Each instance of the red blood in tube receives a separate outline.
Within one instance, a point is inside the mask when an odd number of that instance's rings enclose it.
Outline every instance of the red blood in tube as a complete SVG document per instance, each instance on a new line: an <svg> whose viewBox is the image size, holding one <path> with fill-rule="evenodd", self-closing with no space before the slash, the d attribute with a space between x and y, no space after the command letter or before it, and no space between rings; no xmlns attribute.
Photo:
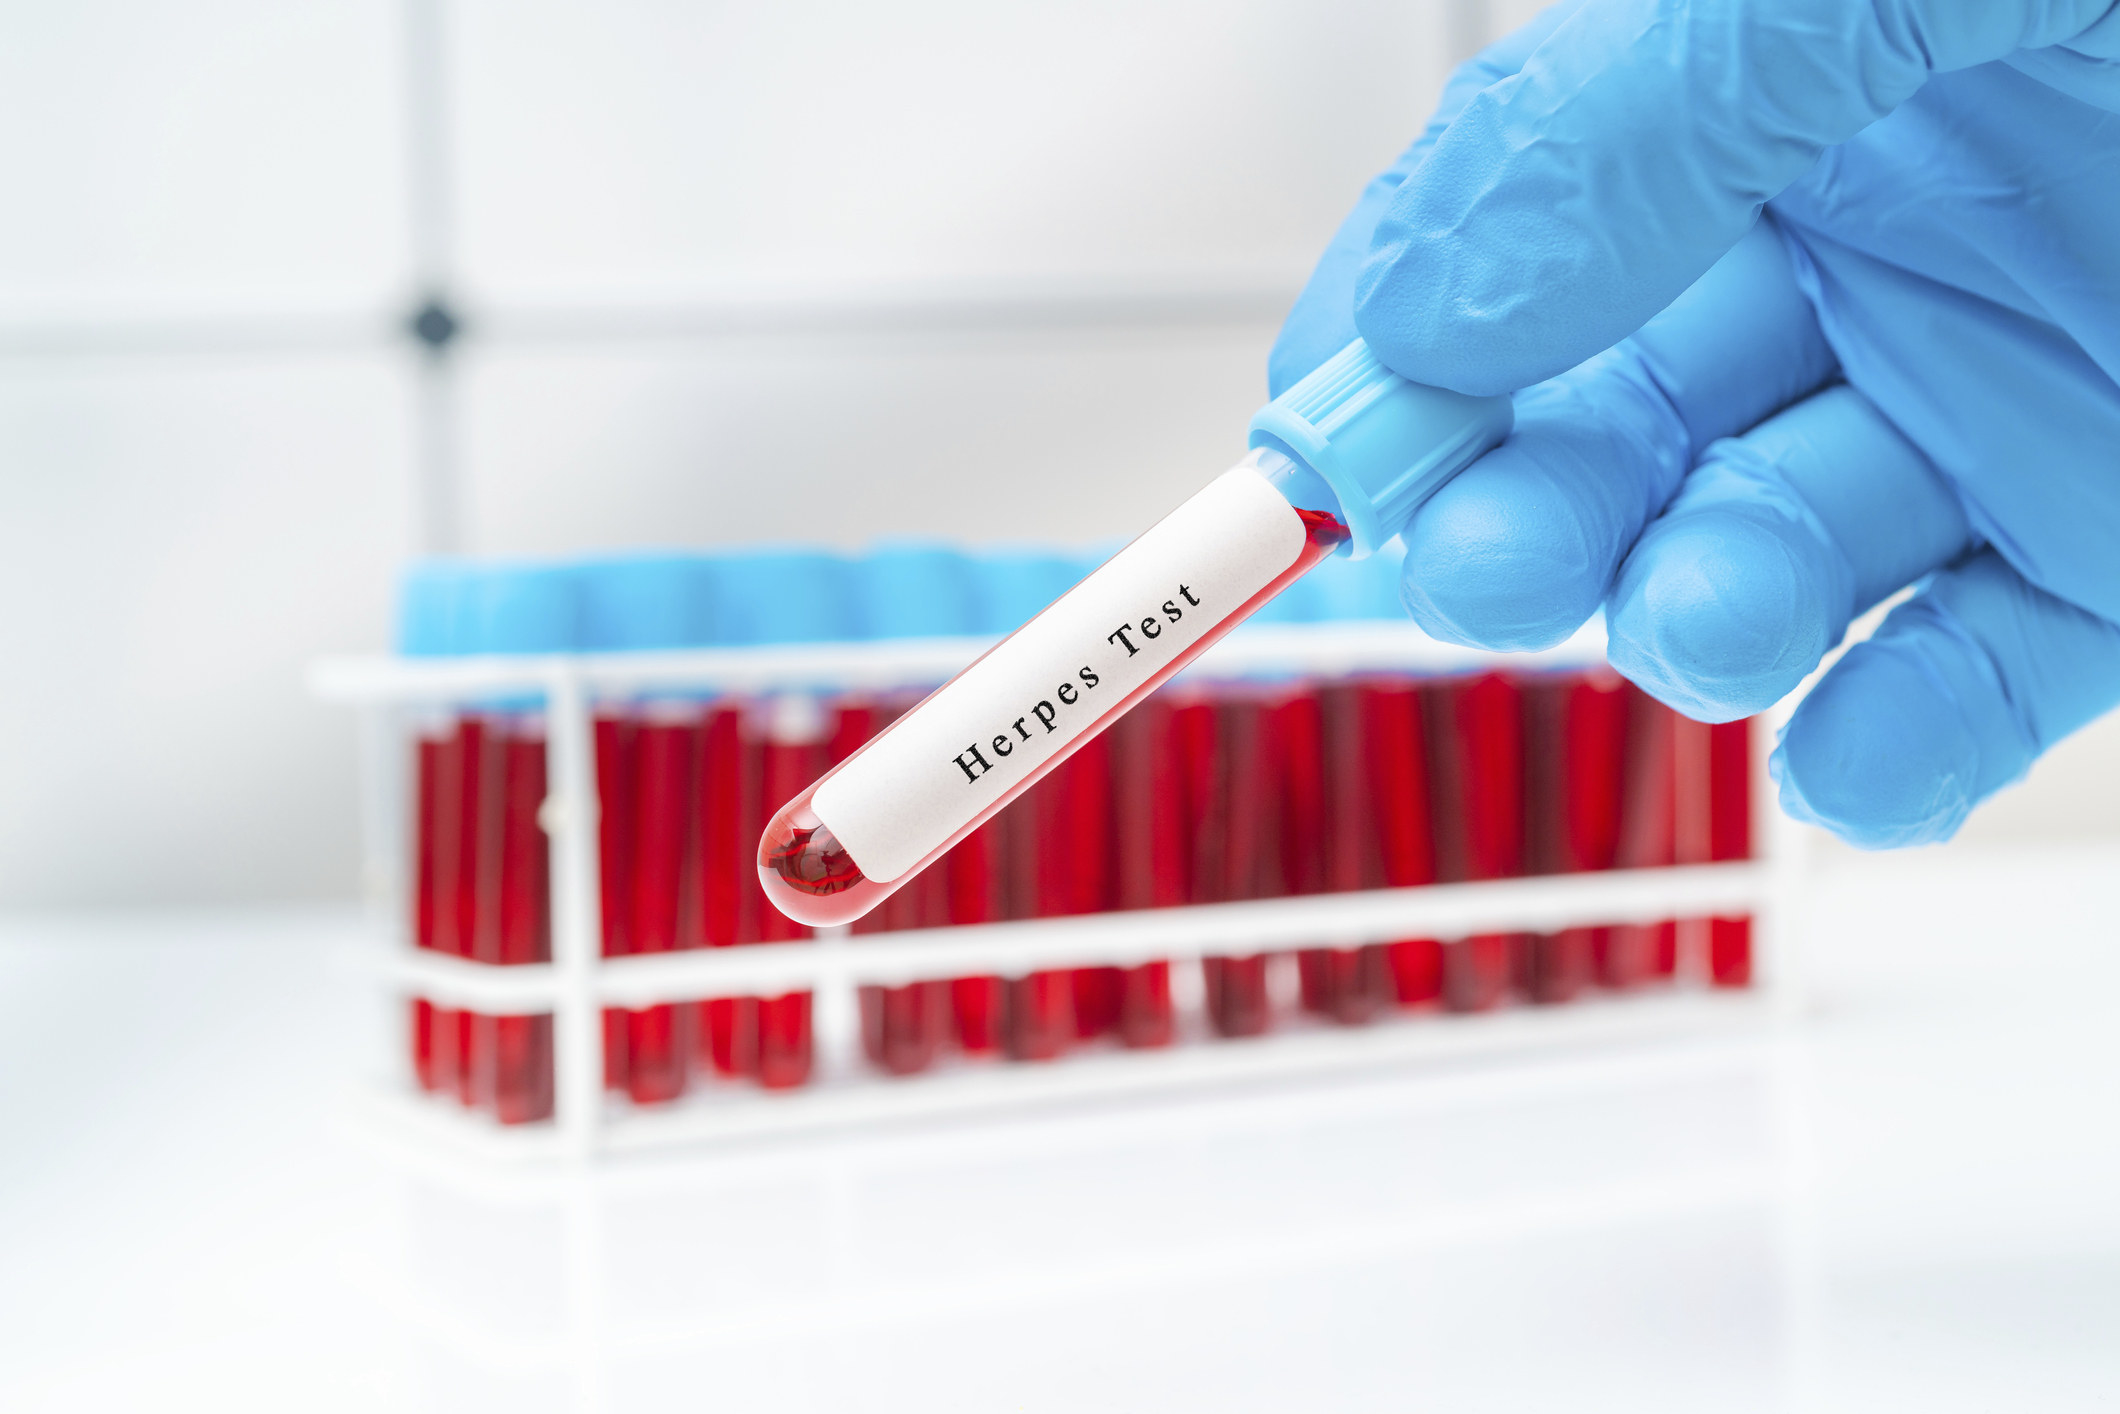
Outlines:
<svg viewBox="0 0 2120 1414"><path fill-rule="evenodd" d="M1371 748L1367 735L1364 686L1344 682L1317 691L1318 757L1323 793L1318 814L1318 856L1325 890L1340 892L1381 887L1384 873ZM1299 955L1306 1007L1343 1024L1365 1023L1393 1000L1392 972L1387 945L1370 945L1357 948L1310 949Z"/></svg>
<svg viewBox="0 0 2120 1414"><path fill-rule="evenodd" d="M497 1082L495 1100L498 1119L505 1125L549 1120L554 1113L553 1019L550 1013L499 1017L495 1037Z"/></svg>
<svg viewBox="0 0 2120 1414"><path fill-rule="evenodd" d="M812 1066L811 995L807 990L757 999L757 1076L765 1088L791 1088L806 1083ZM773 807L765 803L788 800L825 770L826 741L817 739L776 739L770 732L761 752L759 814L754 817L750 834L754 842L768 821L763 812ZM810 937L810 929L787 918L760 898L752 904L760 943L795 941Z"/></svg>
<svg viewBox="0 0 2120 1414"><path fill-rule="evenodd" d="M694 846L700 883L700 938L707 947L731 947L755 937L759 902L750 828L759 811L758 752L746 736L742 706L730 701L711 707L700 727L695 812L698 825ZM756 1073L758 1036L756 998L710 998L700 1005L701 1034L697 1037L702 1062L724 1077Z"/></svg>
<svg viewBox="0 0 2120 1414"><path fill-rule="evenodd" d="M1626 702L1626 740L1620 828L1615 854L1616 868L1668 867L1675 859L1674 713L1629 683L1620 690ZM1665 972L1664 961L1675 963L1676 923L1620 924L1604 931L1603 950L1596 960L1599 982L1616 989L1638 986Z"/></svg>
<svg viewBox="0 0 2120 1414"><path fill-rule="evenodd" d="M1407 679L1383 679L1360 686L1361 738L1364 743L1378 867L1384 887L1399 888L1429 885L1437 879L1436 847L1433 835L1423 695L1419 685ZM1441 999L1443 946L1437 939L1403 939L1384 945L1393 998L1402 1006L1425 1005Z"/></svg>
<svg viewBox="0 0 2120 1414"><path fill-rule="evenodd" d="M1705 863L1712 859L1712 727L1676 714L1673 721L1674 862L1681 865ZM1675 975L1679 968L1681 951L1693 972L1706 973L1713 929L1711 920L1702 916L1678 920L1671 928L1672 938L1668 953L1660 938L1657 960L1659 974Z"/></svg>
<svg viewBox="0 0 2120 1414"><path fill-rule="evenodd" d="M443 790L439 779L449 750L447 738L422 733L416 744L415 832L414 942L422 950L437 947L437 914L440 885L438 878L441 825L439 815Z"/></svg>
<svg viewBox="0 0 2120 1414"><path fill-rule="evenodd" d="M913 1074L926 1068L938 1054L948 1019L949 985L941 982L917 982L895 986L863 985L858 991L864 1051L871 1063L895 1075ZM855 935L943 926L949 921L949 876L944 869L933 869L884 901L880 907L852 924ZM833 765L846 759L911 704L901 701L879 704L855 701L839 707L827 755Z"/></svg>
<svg viewBox="0 0 2120 1414"><path fill-rule="evenodd" d="M1524 812L1522 694L1518 684L1506 674L1488 673L1472 679L1438 684L1435 690L1444 749L1435 755L1433 770L1451 808L1439 814L1443 823L1454 826L1442 836L1454 844L1446 876L1488 881L1522 873ZM1447 1008L1462 1011L1489 1009L1503 1001L1512 978L1519 937L1513 934L1481 934L1445 944L1443 962L1443 1001Z"/></svg>
<svg viewBox="0 0 2120 1414"><path fill-rule="evenodd" d="M631 953L657 955L680 947L680 918L688 865L696 865L697 853L688 847L695 787L695 751L698 733L692 721L663 719L678 709L662 706L634 726L630 897L627 908ZM634 1103L663 1103L679 1097L686 1088L691 1048L692 1008L663 1003L627 1013L627 1091Z"/></svg>
<svg viewBox="0 0 2120 1414"><path fill-rule="evenodd" d="M632 851L635 729L630 719L600 713L594 721L594 751L599 800L598 830L602 953L607 958L627 955L631 950L630 922ZM627 1014L620 1008L605 1008L602 1014L606 1088L627 1088L629 1051Z"/></svg>
<svg viewBox="0 0 2120 1414"><path fill-rule="evenodd" d="M413 942L417 948L429 950L436 948L438 881L440 775L447 748L445 737L423 732L415 743L415 804L413 820L415 837ZM427 998L413 998L410 1004L409 1040L415 1080L423 1090L435 1091L443 1087L434 1056L436 1008Z"/></svg>
<svg viewBox="0 0 2120 1414"><path fill-rule="evenodd" d="M964 925L994 922L1003 917L999 866L1004 815L987 823L962 840L946 858L950 923ZM997 975L958 977L949 984L951 1012L959 1048L969 1055L990 1055L999 1052L1002 1042L1003 980Z"/></svg>
<svg viewBox="0 0 2120 1414"><path fill-rule="evenodd" d="M1746 719L1709 727L1710 859L1719 862L1751 858L1751 721ZM1710 920L1709 971L1711 984L1721 987L1746 987L1752 982L1752 924L1749 915L1715 917Z"/></svg>
<svg viewBox="0 0 2120 1414"><path fill-rule="evenodd" d="M469 941L462 932L464 908L459 902L467 868L464 857L468 842L464 839L466 751L465 723L459 718L437 744L435 758L432 948L447 956L468 956ZM468 1027L463 1011L439 1005L432 1007L429 1028L429 1068L435 1092L457 1095Z"/></svg>
<svg viewBox="0 0 2120 1414"><path fill-rule="evenodd" d="M1039 916L1075 916L1111 910L1115 901L1111 738L1107 733L1084 745L1052 775L1047 787L1039 793ZM1116 1030L1120 1017L1124 982L1119 967L1101 966L1073 970L1071 984L1072 1022L1075 1039L1095 1039Z"/></svg>
<svg viewBox="0 0 2120 1414"><path fill-rule="evenodd" d="M1618 843L1628 701L1618 675L1604 670L1537 682L1526 689L1527 753L1531 823L1529 847L1531 873L1601 871L1612 866ZM1522 990L1534 1001L1551 1004L1572 1000L1592 981L1600 953L1610 951L1609 929L1581 927L1533 936L1523 953Z"/></svg>
<svg viewBox="0 0 2120 1414"><path fill-rule="evenodd" d="M550 960L549 851L538 817L547 789L547 745L540 727L525 723L510 731L501 754L503 776L498 894L499 943L497 960L502 966L542 963ZM554 1087L551 1014L496 1016L491 1034L494 1106L501 1123L518 1124L551 1118Z"/></svg>
<svg viewBox="0 0 2120 1414"><path fill-rule="evenodd" d="M1219 748L1215 800L1208 826L1214 897L1231 901L1276 896L1283 891L1278 834L1271 799L1279 768L1263 705L1255 692L1231 688L1218 704L1217 741ZM1267 957L1263 954L1238 957L1212 956L1202 958L1208 1020L1217 1033L1226 1037L1260 1035L1272 1022L1267 983Z"/></svg>
<svg viewBox="0 0 2120 1414"><path fill-rule="evenodd" d="M1195 807L1192 801L1184 736L1194 717L1212 712L1205 704L1178 705L1185 700L1166 688L1151 696L1112 729L1113 835L1116 848L1117 907L1133 909L1182 906L1191 899ZM1167 1045L1176 1034L1168 961L1154 961L1122 969L1120 974L1117 1030L1123 1043L1133 1048Z"/></svg>
<svg viewBox="0 0 2120 1414"><path fill-rule="evenodd" d="M497 964L500 960L499 880L502 852L503 752L505 718L465 717L460 729L462 741L457 863L456 954L480 963ZM458 1100L467 1107L490 1105L493 1096L495 1017L467 1011L459 1016L456 1077Z"/></svg>
<svg viewBox="0 0 2120 1414"><path fill-rule="evenodd" d="M1054 826L1067 783L1058 769L1048 775L995 820L1003 825L1006 854L1003 870L1005 906L1011 919L1040 917L1056 901L1046 886L1047 870L1043 867L1046 831ZM1074 1035L1072 972L1044 971L1004 980L1002 1030L1004 1051L1014 1060L1050 1060L1064 1053Z"/></svg>

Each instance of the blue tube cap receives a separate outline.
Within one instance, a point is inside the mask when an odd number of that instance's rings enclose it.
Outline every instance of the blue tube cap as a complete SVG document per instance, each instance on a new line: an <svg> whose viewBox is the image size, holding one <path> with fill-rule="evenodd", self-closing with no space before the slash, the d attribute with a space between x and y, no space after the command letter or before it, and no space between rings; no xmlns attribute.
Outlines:
<svg viewBox="0 0 2120 1414"><path fill-rule="evenodd" d="M1074 557L1052 550L1011 548L988 553L977 565L981 605L979 631L999 636L1014 632L1054 602L1088 573Z"/></svg>
<svg viewBox="0 0 2120 1414"><path fill-rule="evenodd" d="M444 559L421 560L407 567L400 579L396 631L397 651L403 655L420 657L451 656L467 652L466 601L477 577L474 569L460 561Z"/></svg>
<svg viewBox="0 0 2120 1414"><path fill-rule="evenodd" d="M712 565L704 557L678 553L650 553L613 558L583 567L583 628L587 645L597 650L665 650L707 646L717 642L717 593Z"/></svg>
<svg viewBox="0 0 2120 1414"><path fill-rule="evenodd" d="M911 638L968 635L980 631L979 594L971 561L959 551L943 545L924 542L887 542L873 547L855 569L859 613L866 636L874 638Z"/></svg>
<svg viewBox="0 0 2120 1414"><path fill-rule="evenodd" d="M848 562L839 555L819 550L771 549L726 556L715 563L715 575L722 608L721 642L756 645L843 641L858 637L860 627L854 609Z"/></svg>
<svg viewBox="0 0 2120 1414"><path fill-rule="evenodd" d="M1419 506L1454 475L1503 440L1514 423L1509 396L1471 396L1413 383L1389 371L1359 338L1259 411L1251 421L1249 445L1276 449L1305 463L1334 490L1352 534L1351 555L1365 558L1399 534Z"/></svg>
<svg viewBox="0 0 2120 1414"><path fill-rule="evenodd" d="M490 567L478 573L469 600L470 652L501 654L535 654L571 652L582 645L580 575L574 567L561 565L514 565Z"/></svg>

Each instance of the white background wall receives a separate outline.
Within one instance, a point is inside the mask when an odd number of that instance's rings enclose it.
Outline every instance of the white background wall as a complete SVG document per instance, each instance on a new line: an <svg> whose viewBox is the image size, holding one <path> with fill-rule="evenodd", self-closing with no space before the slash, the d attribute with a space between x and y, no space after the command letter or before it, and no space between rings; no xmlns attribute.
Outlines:
<svg viewBox="0 0 2120 1414"><path fill-rule="evenodd" d="M724 4L646 0L199 0L179 8L132 0L6 1L0 17L0 647L0 905L346 896L354 890L352 723L303 695L301 668L317 652L384 646L393 567L422 544L498 554L802 537L851 544L879 532L1087 540L1127 533L1229 459L1263 387L1264 354L1279 316L1361 182L1416 131L1455 51L1527 6L1471 0L1186 0ZM1974 839L2120 829L2120 732L2106 727L2073 744L1968 830ZM402 321L429 288L446 290L469 329L447 383L424 382Z"/></svg>

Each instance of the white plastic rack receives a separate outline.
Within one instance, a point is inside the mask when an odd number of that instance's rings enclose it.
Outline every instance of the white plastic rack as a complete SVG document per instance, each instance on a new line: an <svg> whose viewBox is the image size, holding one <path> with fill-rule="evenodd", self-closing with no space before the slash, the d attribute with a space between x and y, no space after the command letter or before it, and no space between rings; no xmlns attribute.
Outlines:
<svg viewBox="0 0 2120 1414"><path fill-rule="evenodd" d="M394 992L490 1014L553 1013L555 1105L552 1123L505 1127L399 1080L379 1080L371 1097L389 1118L461 1144L519 1156L572 1156L755 1137L1395 1063L1429 1063L1626 1042L1757 1024L1789 1004L1795 985L1791 932L1800 881L1800 831L1773 811L1755 748L1750 860L1306 896L866 935L831 928L804 942L602 957L593 716L597 704L690 690L745 694L830 681L836 691L888 690L943 682L992 645L986 639L931 639L669 652L443 659L341 658L316 663L310 681L321 697L357 705L362 716L364 873L379 922L381 983ZM858 987L927 978L1384 942L1396 939L1672 920L1703 920L1681 925L1679 982L1671 987L1465 1015L1424 1013L1351 1028L1293 1018L1261 1038L1207 1040L1196 968L1173 968L1179 1043L1160 1049L1082 1052L1048 1064L944 1061L913 1078L878 1075L859 1062ZM550 847L552 962L499 967L420 950L410 937L408 768L412 721L441 707L528 696L545 703L548 794L538 815ZM604 1095L602 1010L802 989L814 990L816 1065L809 1084L782 1093L709 1082L675 1103L638 1107ZM1432 676L1497 668L1518 672L1581 670L1604 661L1598 626L1543 654L1492 655L1440 645L1407 623L1371 622L1240 628L1187 671L1193 681L1275 674L1333 677L1384 671ZM1739 990L1710 989L1703 979L1704 919L1743 913L1753 918L1753 985ZM1285 1001L1294 990L1292 956L1271 981Z"/></svg>

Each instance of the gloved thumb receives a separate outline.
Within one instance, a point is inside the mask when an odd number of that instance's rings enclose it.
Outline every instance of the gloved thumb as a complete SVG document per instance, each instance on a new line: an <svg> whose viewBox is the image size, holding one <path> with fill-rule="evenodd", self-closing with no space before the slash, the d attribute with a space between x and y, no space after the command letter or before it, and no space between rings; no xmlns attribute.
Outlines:
<svg viewBox="0 0 2120 1414"><path fill-rule="evenodd" d="M1357 327L1384 364L1414 380L1478 395L1511 391L1555 375L1633 332L1695 280L1750 227L1764 204L1800 176L1827 147L1847 140L1912 96L1931 75L2070 40L2114 8L2109 0L1590 0L1546 36L1519 71L1475 96L1388 202L1355 285Z"/></svg>

